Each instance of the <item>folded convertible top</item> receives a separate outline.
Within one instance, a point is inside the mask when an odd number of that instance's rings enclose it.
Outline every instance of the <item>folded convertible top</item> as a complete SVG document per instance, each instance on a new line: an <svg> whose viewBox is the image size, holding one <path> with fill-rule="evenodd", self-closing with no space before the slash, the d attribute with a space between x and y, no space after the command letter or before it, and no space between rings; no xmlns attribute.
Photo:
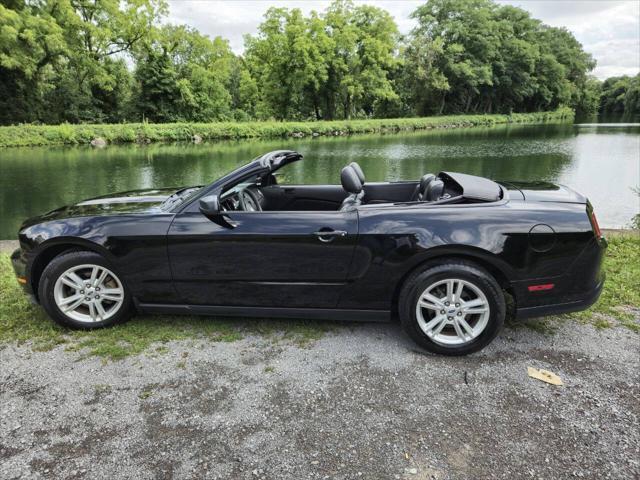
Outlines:
<svg viewBox="0 0 640 480"><path fill-rule="evenodd" d="M495 182L486 178L461 173L453 172L440 172L438 176L447 183L447 180L454 182L461 188L463 197L467 199L486 202L493 202L501 199L502 193L500 186Z"/></svg>

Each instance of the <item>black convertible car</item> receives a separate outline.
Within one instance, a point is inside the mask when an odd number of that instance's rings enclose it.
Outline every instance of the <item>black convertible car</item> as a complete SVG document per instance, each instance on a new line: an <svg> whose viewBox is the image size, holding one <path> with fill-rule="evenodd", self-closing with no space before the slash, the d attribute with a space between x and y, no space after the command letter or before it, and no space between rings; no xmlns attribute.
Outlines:
<svg viewBox="0 0 640 480"><path fill-rule="evenodd" d="M417 181L369 182L356 162L341 169L341 185L280 185L275 172L303 156L293 151L277 151L263 155L206 186L128 192L93 198L25 221L19 232L20 247L12 256L15 272L24 289L60 324L78 328L104 327L127 320L134 312L320 318L371 321L398 318L407 334L425 349L442 354L465 354L481 349L497 335L508 313L523 318L585 309L597 300L605 279L600 267L606 245L588 199L565 187L544 183L497 183L485 178L450 172L427 174Z"/></svg>

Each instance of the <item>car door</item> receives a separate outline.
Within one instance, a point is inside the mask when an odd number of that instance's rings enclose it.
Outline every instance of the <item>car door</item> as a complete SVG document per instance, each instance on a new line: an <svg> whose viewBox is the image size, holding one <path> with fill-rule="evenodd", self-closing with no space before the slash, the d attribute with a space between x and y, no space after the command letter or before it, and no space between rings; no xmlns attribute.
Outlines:
<svg viewBox="0 0 640 480"><path fill-rule="evenodd" d="M225 212L225 218L233 228L216 223L194 208L177 215L168 231L168 250L174 283L178 293L184 303L194 305L275 307L320 308L334 308L346 281L358 233L358 212L297 211Z"/></svg>

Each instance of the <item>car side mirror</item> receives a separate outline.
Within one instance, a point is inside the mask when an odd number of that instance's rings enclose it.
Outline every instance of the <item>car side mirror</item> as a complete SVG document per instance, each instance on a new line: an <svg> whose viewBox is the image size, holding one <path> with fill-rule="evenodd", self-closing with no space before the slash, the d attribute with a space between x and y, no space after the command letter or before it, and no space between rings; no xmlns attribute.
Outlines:
<svg viewBox="0 0 640 480"><path fill-rule="evenodd" d="M215 216L220 215L220 206L219 199L218 195L213 194L204 197L199 200L199 207L201 212L207 216Z"/></svg>
<svg viewBox="0 0 640 480"><path fill-rule="evenodd" d="M224 212L220 209L219 195L214 194L203 197L199 201L199 209L205 216L213 222L225 228L231 229L237 226L226 218L225 219Z"/></svg>

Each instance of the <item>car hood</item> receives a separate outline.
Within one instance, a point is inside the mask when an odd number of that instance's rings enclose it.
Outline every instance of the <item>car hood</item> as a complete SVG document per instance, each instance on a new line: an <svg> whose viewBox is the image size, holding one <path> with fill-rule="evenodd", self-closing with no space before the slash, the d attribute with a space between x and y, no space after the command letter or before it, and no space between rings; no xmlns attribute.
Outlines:
<svg viewBox="0 0 640 480"><path fill-rule="evenodd" d="M42 215L30 218L23 223L22 228L38 223L60 219L78 217L125 214L135 214L156 213L161 211L161 205L169 196L186 187L137 190L114 193L92 198L70 205L58 208Z"/></svg>

